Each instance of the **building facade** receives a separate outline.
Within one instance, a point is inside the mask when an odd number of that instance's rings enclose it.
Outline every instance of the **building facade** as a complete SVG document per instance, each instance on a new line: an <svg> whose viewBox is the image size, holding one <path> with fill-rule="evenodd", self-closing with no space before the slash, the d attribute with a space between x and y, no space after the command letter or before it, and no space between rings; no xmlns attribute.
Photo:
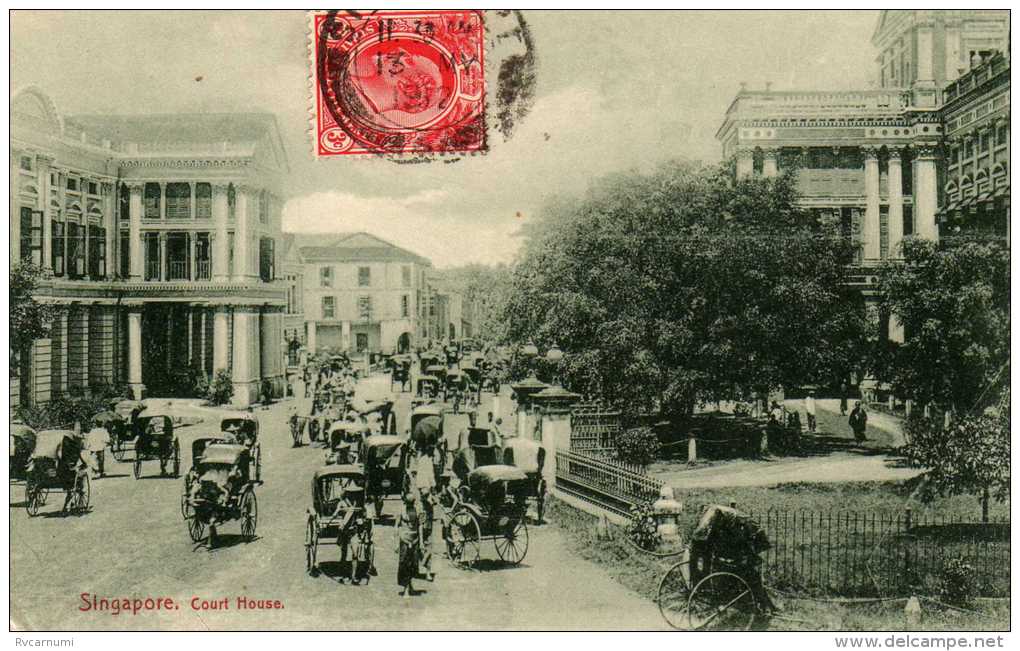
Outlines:
<svg viewBox="0 0 1020 651"><path fill-rule="evenodd" d="M430 295L426 274L431 265L429 260L368 233L357 233L294 235L295 263L301 264L302 309L305 326L305 346L310 353L333 350L357 353L374 352L392 353L412 350L426 335L425 321L430 307Z"/></svg>
<svg viewBox="0 0 1020 651"><path fill-rule="evenodd" d="M11 384L12 404L49 401L52 397L101 385L127 385L136 397L180 394L183 369L208 376L226 369L233 379L235 404L243 407L256 399L266 379L279 395L285 381L283 325L286 291L277 278L277 253L280 247L281 180L289 167L274 116L261 114L216 114L128 116L61 116L47 95L29 87L12 99L10 257L42 268L43 277L36 299L56 305L58 315L48 338L35 341L29 349L17 352L18 374Z"/></svg>
<svg viewBox="0 0 1020 651"><path fill-rule="evenodd" d="M977 232L986 235L1010 236L1010 60L1003 53L993 53L982 57L977 66L946 87L941 119L945 127L945 143L946 169L940 215L940 232L947 236Z"/></svg>
<svg viewBox="0 0 1020 651"><path fill-rule="evenodd" d="M961 100L959 86L978 73L969 71L1009 48L1009 13L1001 10L882 11L872 41L877 50L877 89L854 91L775 91L767 84L765 90L753 91L743 86L731 104L716 135L722 145L724 157L736 159L736 176L775 176L783 172L795 172L802 207L814 211L819 218L840 224L845 235L857 243L858 273L853 276L867 297L872 296L876 278L872 269L884 259L900 255L900 243L907 237L940 238L941 188L946 187L946 135L960 128L954 120L946 121L946 102L959 103L963 112L971 111L972 100ZM903 333L893 318L889 337L902 341ZM997 149L987 160L999 161ZM991 102L1003 102L997 93ZM1005 78L1008 98L1008 64Z"/></svg>

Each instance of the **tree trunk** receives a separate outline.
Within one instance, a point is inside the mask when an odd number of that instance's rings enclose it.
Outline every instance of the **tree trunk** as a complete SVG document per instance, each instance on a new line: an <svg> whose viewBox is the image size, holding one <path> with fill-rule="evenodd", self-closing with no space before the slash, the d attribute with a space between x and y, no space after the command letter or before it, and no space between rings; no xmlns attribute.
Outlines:
<svg viewBox="0 0 1020 651"><path fill-rule="evenodd" d="M981 498L982 519L982 523L987 524L989 521L989 490L986 486L983 490Z"/></svg>

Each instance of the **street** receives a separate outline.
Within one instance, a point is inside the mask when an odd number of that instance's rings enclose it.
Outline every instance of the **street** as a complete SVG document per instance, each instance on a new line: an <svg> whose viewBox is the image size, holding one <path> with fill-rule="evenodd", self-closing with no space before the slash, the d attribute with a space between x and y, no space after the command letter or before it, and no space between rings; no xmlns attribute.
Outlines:
<svg viewBox="0 0 1020 651"><path fill-rule="evenodd" d="M60 516L63 494L52 493L38 517L29 518L24 507L24 485L19 483L10 486L12 628L33 630L260 629L321 630L660 629L664 626L654 604L627 590L594 565L571 554L555 524L531 526L527 556L518 568L501 565L490 542L483 542L481 569L470 571L456 569L443 558L438 524L434 543L436 582L415 581L422 595L401 600L396 582L396 537L391 518L375 526L377 576L359 587L338 583L327 571L314 578L305 573L304 544L305 511L311 506L311 475L324 459L322 447L305 445L294 450L285 420L293 398L254 412L260 420L264 484L256 489L259 510L256 540L244 542L237 521L220 526L221 545L213 550L191 543L179 507L183 479L160 478L157 461L144 462L141 480L132 478L130 463L116 463L107 452L107 477L92 482L92 510L83 516ZM114 614L109 611L83 611L82 593L108 599L170 597L177 609ZM191 465L190 441L217 432L219 410L174 401L175 412L203 417L201 424L179 428L183 469ZM387 376L376 375L361 383L357 390L368 397L385 393ZM237 609L237 597L281 602L283 609ZM227 610L193 610L194 597L214 604L226 598ZM407 423L410 393L397 399L397 423ZM319 547L320 562L337 558L335 548ZM388 499L384 513L394 514L399 503Z"/></svg>

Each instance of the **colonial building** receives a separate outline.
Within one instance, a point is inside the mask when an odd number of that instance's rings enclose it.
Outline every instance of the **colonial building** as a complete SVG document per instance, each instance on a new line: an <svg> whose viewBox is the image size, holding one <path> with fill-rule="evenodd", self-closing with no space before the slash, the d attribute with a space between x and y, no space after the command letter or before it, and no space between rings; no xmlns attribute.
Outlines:
<svg viewBox="0 0 1020 651"><path fill-rule="evenodd" d="M974 232L1010 237L1010 60L1005 54L996 52L991 54L977 54L976 66L945 88L942 121L945 126L946 181L943 190L940 232L945 236Z"/></svg>
<svg viewBox="0 0 1020 651"><path fill-rule="evenodd" d="M430 295L425 272L432 266L429 260L368 233L309 234L295 235L291 249L297 253L291 260L302 267L303 313L307 351L314 352L329 349L359 353L407 351L427 337L426 327Z"/></svg>
<svg viewBox="0 0 1020 651"><path fill-rule="evenodd" d="M275 118L264 114L216 114L120 116L61 116L45 93L26 88L12 100L10 257L42 268L44 275L37 298L59 307L49 337L18 353L18 374L11 387L12 403L49 400L53 396L102 384L128 385L136 397L180 394L182 371L190 368L209 377L222 368L231 372L236 405L245 405L257 398L264 379L281 392L284 379L283 319L287 292L276 279L280 239L281 178L289 169Z"/></svg>
<svg viewBox="0 0 1020 651"><path fill-rule="evenodd" d="M717 133L725 157L736 158L736 176L775 176L784 171L795 172L803 206L842 226L844 233L858 244L856 280L868 296L875 279L869 268L900 253L900 244L905 237L939 238L940 182L946 171L943 156L945 131L959 127L944 122L943 105L961 91L944 88L997 52L1008 50L1009 12L1001 10L882 10L872 41L877 50L877 89L850 91L805 91L749 90L743 86L731 104ZM903 333L893 321L889 336L902 341ZM969 98L963 111L974 110ZM1005 78L1008 98L1008 66Z"/></svg>

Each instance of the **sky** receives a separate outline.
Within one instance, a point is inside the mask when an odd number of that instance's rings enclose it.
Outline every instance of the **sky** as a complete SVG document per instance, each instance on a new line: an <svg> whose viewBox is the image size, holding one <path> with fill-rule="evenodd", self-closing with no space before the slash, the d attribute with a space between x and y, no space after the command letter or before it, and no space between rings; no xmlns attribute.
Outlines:
<svg viewBox="0 0 1020 651"><path fill-rule="evenodd" d="M679 157L711 163L720 160L721 149L714 135L742 81L753 91L772 81L773 90L826 90L868 88L874 84L874 50L870 42L878 11L691 12L529 11L523 13L534 38L537 61L535 103L509 140L495 133L490 152L451 163L400 165L384 159L348 158L314 159L309 129L307 18L301 11L168 11L14 12L11 21L12 91L34 84L52 97L60 113L272 112L277 115L290 165L285 188L284 229L297 232L367 231L430 258L436 267L512 261L521 243L520 230L551 196L578 196L602 176L617 171L650 168L662 160Z"/></svg>

